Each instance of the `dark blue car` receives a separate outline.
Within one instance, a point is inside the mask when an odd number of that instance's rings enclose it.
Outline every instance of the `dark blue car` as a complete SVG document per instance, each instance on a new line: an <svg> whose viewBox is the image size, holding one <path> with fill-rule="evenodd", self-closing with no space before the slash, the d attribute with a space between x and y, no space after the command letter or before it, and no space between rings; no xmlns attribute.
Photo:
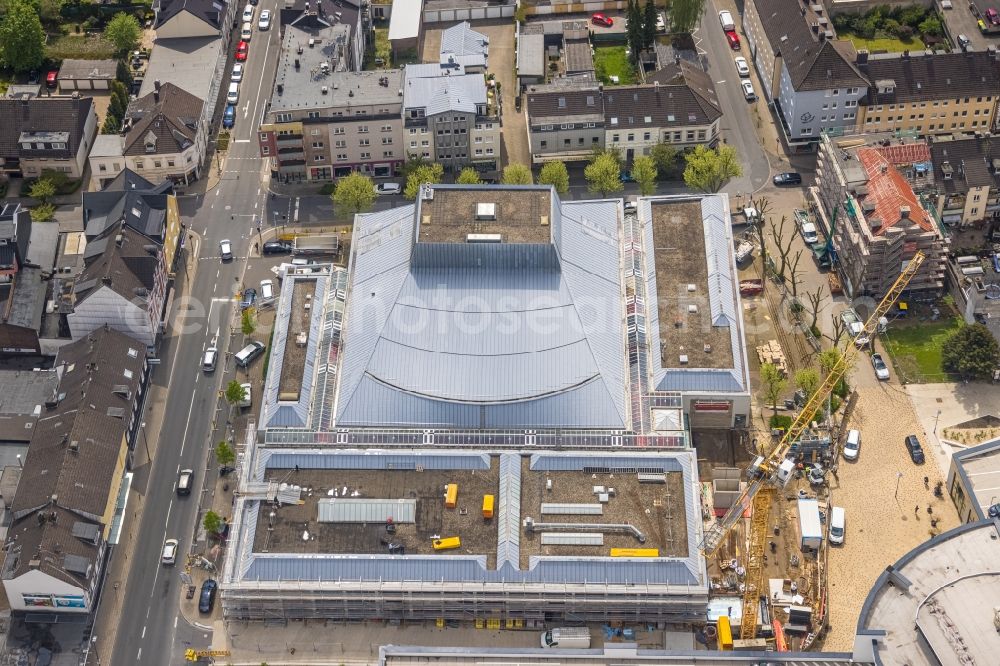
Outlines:
<svg viewBox="0 0 1000 666"><path fill-rule="evenodd" d="M224 113L222 124L224 128L233 128L235 121L236 109L235 105L229 105L226 106Z"/></svg>

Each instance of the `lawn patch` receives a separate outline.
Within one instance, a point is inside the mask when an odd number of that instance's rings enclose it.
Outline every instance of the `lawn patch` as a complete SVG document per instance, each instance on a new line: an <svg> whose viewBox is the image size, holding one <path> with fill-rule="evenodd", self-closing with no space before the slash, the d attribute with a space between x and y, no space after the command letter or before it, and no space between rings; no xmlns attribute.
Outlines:
<svg viewBox="0 0 1000 666"><path fill-rule="evenodd" d="M910 383L927 383L951 381L953 378L942 369L942 346L945 340L963 325L962 318L956 317L934 322L929 321L906 323L896 320L882 339L891 356L894 370L901 380Z"/></svg>
<svg viewBox="0 0 1000 666"><path fill-rule="evenodd" d="M925 49L925 46L921 40L914 37L906 41L893 37L866 39L848 32L837 35L844 39L849 39L854 45L856 49L867 49L872 53L881 51L888 52L919 51Z"/></svg>
<svg viewBox="0 0 1000 666"><path fill-rule="evenodd" d="M115 49L112 44L99 35L68 34L59 36L51 36L45 48L45 56L50 60L80 59L89 60L114 58Z"/></svg>
<svg viewBox="0 0 1000 666"><path fill-rule="evenodd" d="M617 85L611 82L611 76L618 76L618 85L630 85L636 82L635 72L627 55L625 46L595 46L594 60L595 70L598 77L605 85Z"/></svg>

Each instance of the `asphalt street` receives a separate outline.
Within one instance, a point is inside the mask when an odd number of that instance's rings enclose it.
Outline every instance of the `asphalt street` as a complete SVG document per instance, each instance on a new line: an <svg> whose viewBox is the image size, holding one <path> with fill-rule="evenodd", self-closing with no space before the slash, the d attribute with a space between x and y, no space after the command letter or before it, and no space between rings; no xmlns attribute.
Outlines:
<svg viewBox="0 0 1000 666"><path fill-rule="evenodd" d="M156 436L154 463L135 487L144 497L144 509L125 591L126 597L111 658L114 664L165 664L182 662L185 644L197 639L199 648L209 643L204 630L189 626L179 613L181 557L176 568L159 565L161 547L166 538L180 539L182 553L202 551L206 543L192 543L199 531L199 493L180 498L174 493L179 469L195 469L195 488L212 488L217 471L210 453L219 391L234 367L227 354L235 311L234 295L238 290L258 221L267 214L266 166L259 157L254 133L267 99L277 63L278 29L254 34L243 81L235 128L219 184L202 197L186 197L180 201L185 223L196 237L188 242L188 251L196 254L196 268L188 277L191 289L174 297L177 315L162 348L154 381L166 382L169 387L162 430ZM201 360L205 349L214 344L221 351L218 369L212 374L202 373ZM224 264L219 257L219 240L231 239L235 260ZM257 9L275 10L275 1L262 2ZM107 663L109 651L105 645L100 654ZM219 412L220 421L224 424L225 412ZM209 627L211 618L202 620Z"/></svg>

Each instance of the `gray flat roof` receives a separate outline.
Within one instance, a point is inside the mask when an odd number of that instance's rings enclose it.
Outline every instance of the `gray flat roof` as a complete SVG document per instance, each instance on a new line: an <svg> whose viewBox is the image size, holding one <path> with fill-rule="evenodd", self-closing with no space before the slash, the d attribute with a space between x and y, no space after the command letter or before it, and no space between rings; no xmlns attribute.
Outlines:
<svg viewBox="0 0 1000 666"><path fill-rule="evenodd" d="M521 76L542 76L545 72L544 35L540 33L532 34L526 34L522 33L518 42L517 65L517 73Z"/></svg>
<svg viewBox="0 0 1000 666"><path fill-rule="evenodd" d="M1000 501L1000 439L995 439L970 449L959 452L954 455L954 463L958 471L974 494L973 500L977 509L980 518L985 518L991 502Z"/></svg>
<svg viewBox="0 0 1000 666"><path fill-rule="evenodd" d="M855 661L849 653L740 652L643 650L634 643L606 644L604 649L563 649L555 650L539 648L524 649L512 648L410 646L400 645L387 645L380 647L379 666L413 666L433 663L441 666L479 664L521 666L525 664L561 666L568 663L590 666L612 666L648 662L661 666L728 666L734 664L790 664L794 666L851 666L863 662Z"/></svg>
<svg viewBox="0 0 1000 666"><path fill-rule="evenodd" d="M356 105L378 103L367 99L369 95L377 94L379 90L378 81L380 72L357 73L372 75L347 82L338 76L345 73L348 44L351 32L350 25L337 24L332 26L315 29L303 29L295 25L286 25L271 100L271 112L290 110L337 107L346 106L352 99ZM364 90L354 90L363 83ZM399 85L392 92L396 95Z"/></svg>
<svg viewBox="0 0 1000 666"><path fill-rule="evenodd" d="M216 74L215 66L222 47L222 41L218 36L185 38L159 39L155 41L139 94L140 99L154 91L154 82L158 80L162 84L170 82L202 100L206 100L209 96L213 80Z"/></svg>
<svg viewBox="0 0 1000 666"><path fill-rule="evenodd" d="M0 415L6 416L17 415L30 415L37 409L41 412L44 408L44 403L51 398L58 384L58 373L54 370L1 370L0 375L0 386L4 387L0 395Z"/></svg>
<svg viewBox="0 0 1000 666"><path fill-rule="evenodd" d="M994 520L964 525L927 541L903 557L877 580L862 609L857 628L858 642L866 638L878 643L876 651L882 666L935 666L939 664L993 664L1000 646L993 622L995 609L1000 598L1000 531L1000 521Z"/></svg>

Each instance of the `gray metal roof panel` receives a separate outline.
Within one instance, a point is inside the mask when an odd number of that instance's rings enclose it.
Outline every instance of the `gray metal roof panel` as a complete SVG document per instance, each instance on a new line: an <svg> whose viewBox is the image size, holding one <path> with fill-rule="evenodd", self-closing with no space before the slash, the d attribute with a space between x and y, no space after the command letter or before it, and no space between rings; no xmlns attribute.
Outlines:
<svg viewBox="0 0 1000 666"><path fill-rule="evenodd" d="M464 21L441 32L440 45L441 54L448 52L458 55L470 55L474 54L487 56L489 49L489 37L474 30L468 21Z"/></svg>
<svg viewBox="0 0 1000 666"><path fill-rule="evenodd" d="M264 450L269 453L264 461L264 467L259 468L258 479L263 479L264 468L281 469L291 469L296 465L308 469L354 469L358 470L413 469L420 466L428 470L486 470L490 468L490 455L485 453L447 454L438 454L431 452L401 453L392 453L361 451L338 451L336 455L320 453L298 452L275 450Z"/></svg>

